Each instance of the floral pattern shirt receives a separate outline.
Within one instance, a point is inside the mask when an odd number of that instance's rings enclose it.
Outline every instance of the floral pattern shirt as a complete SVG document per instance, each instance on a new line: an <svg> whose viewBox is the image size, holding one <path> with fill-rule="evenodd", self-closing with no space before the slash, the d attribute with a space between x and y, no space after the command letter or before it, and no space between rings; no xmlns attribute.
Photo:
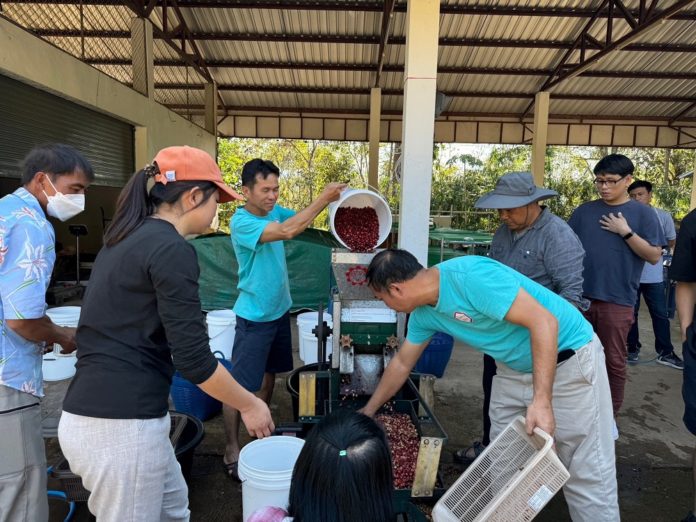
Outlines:
<svg viewBox="0 0 696 522"><path fill-rule="evenodd" d="M24 188L20 188L0 200L0 384L40 397L43 397L42 358L44 344L26 340L8 327L5 321L19 319L36 319L44 316L46 309L45 296L55 261L55 233L37 199Z"/></svg>

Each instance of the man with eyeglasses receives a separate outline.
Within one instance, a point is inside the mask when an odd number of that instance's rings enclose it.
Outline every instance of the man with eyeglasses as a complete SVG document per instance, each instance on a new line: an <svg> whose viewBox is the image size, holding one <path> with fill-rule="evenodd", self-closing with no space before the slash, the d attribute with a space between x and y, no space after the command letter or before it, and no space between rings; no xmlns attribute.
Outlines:
<svg viewBox="0 0 696 522"><path fill-rule="evenodd" d="M583 294L590 302L590 308L583 314L593 327L604 347L611 391L614 416L618 414L623 401L626 378L627 336L633 322L633 312L643 267L645 263L655 264L662 259L662 247L666 242L658 218L649 207L629 198L627 190L633 179L634 164L626 156L619 154L610 154L601 159L594 168L595 182L600 198L581 205L573 213L568 223L580 239L586 252L583 264ZM613 435L618 438L618 428Z"/></svg>

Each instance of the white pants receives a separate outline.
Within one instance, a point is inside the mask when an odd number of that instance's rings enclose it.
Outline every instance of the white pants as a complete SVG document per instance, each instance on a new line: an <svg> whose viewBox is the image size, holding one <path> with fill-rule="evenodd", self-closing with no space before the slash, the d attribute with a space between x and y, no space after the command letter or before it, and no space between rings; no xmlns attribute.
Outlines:
<svg viewBox="0 0 696 522"><path fill-rule="evenodd" d="M616 477L615 448L612 436L613 416L611 396L602 346L596 334L590 343L578 350L574 356L558 365L554 382L552 404L556 422L555 442L559 458L570 472L570 478L564 487L564 493L573 522L614 522L620 520ZM494 378L489 412L491 420L491 439L495 438L517 415L524 416L533 396L533 375L515 371L501 363L497 363L497 374Z"/></svg>
<svg viewBox="0 0 696 522"><path fill-rule="evenodd" d="M61 448L68 461L71 471L80 476L86 489L91 492L88 503L89 509L99 522L117 522L188 521L190 514L188 507L188 490L169 438L171 422L169 415L155 419L104 419L76 415L63 411L58 431Z"/></svg>

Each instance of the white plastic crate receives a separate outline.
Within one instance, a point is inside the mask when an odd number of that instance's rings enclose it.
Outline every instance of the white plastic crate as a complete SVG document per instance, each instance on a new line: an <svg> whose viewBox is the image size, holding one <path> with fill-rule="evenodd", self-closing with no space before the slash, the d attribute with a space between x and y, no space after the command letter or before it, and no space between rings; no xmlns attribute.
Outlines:
<svg viewBox="0 0 696 522"><path fill-rule="evenodd" d="M536 427L531 437L527 435L524 417L516 417L447 491L435 506L432 514L434 522L530 522L571 476L553 451L553 437Z"/></svg>

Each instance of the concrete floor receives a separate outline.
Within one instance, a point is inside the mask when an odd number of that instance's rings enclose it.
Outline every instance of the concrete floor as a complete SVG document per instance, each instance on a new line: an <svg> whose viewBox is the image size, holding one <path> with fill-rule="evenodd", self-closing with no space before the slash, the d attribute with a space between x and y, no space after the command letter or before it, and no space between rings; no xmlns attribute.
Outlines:
<svg viewBox="0 0 696 522"><path fill-rule="evenodd" d="M681 372L654 362L653 339L649 317L644 305L641 309L640 324L643 347L641 364L630 366L624 406L618 420L621 435L617 443L617 465L622 519L627 521L675 522L682 519L690 509L691 489L690 455L696 441L682 424ZM457 344L445 375L436 382L436 414L449 435L449 442L443 451L440 469L446 483L451 484L463 470L452 463L451 451L465 447L481 435L481 355ZM224 440L221 415L205 422L206 436L195 455L190 490L191 521L241 521L241 486L225 477L221 465ZM292 421L290 402L283 378L278 378L272 407L275 423ZM559 522L570 520L562 495L557 495L535 520L547 522ZM48 395L44 403L46 414L56 411L67 386L65 382L48 385ZM58 443L50 438L47 442L47 452L50 464L58 457ZM89 520L86 507L79 505L74 521ZM62 520L62 506L53 505L51 521ZM672 330L672 340L679 341L678 325L675 320ZM296 364L301 365L296 353Z"/></svg>

